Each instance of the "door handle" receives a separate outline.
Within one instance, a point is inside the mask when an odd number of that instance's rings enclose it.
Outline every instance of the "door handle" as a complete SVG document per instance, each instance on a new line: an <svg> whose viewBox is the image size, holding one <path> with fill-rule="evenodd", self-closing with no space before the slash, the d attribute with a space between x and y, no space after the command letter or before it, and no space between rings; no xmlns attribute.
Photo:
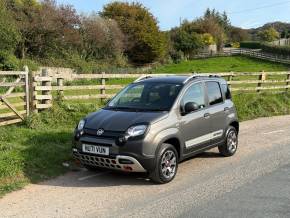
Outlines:
<svg viewBox="0 0 290 218"><path fill-rule="evenodd" d="M203 117L207 119L210 118L210 113L206 113L203 115L205 116Z"/></svg>

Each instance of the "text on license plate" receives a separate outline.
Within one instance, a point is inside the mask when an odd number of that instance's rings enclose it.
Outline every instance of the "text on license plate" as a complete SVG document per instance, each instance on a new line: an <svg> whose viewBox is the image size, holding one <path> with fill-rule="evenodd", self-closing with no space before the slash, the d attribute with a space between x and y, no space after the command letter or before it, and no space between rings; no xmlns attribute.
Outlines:
<svg viewBox="0 0 290 218"><path fill-rule="evenodd" d="M82 146L83 150L83 152L95 154L105 155L109 155L109 148L107 147L92 145L87 144L83 144Z"/></svg>

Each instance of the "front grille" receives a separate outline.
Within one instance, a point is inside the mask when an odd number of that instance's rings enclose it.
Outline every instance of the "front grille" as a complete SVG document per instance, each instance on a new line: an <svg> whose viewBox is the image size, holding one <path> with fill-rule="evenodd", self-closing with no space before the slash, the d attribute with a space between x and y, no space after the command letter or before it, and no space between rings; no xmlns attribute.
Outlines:
<svg viewBox="0 0 290 218"><path fill-rule="evenodd" d="M92 156L78 153L74 153L74 157L79 160L82 164L87 165L99 167L103 167L113 169L121 170L121 166L117 163L116 159L100 157Z"/></svg>
<svg viewBox="0 0 290 218"><path fill-rule="evenodd" d="M97 130L95 129L90 129L86 128L85 127L83 136L86 136L98 138L107 138L116 139L122 136L123 134L124 136L124 132L120 131L111 131L105 130L103 134L100 136L97 135Z"/></svg>

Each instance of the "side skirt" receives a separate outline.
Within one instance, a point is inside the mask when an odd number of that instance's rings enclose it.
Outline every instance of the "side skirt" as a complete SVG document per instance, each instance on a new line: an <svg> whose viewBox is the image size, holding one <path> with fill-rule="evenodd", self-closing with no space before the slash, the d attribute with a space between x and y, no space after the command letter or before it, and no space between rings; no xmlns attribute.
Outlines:
<svg viewBox="0 0 290 218"><path fill-rule="evenodd" d="M194 151L188 154L183 154L181 158L180 157L180 161L182 161L189 158L194 156L203 152L219 146L220 144L221 146L224 142L225 144L225 141L223 137L222 141L212 144L209 144L209 145Z"/></svg>

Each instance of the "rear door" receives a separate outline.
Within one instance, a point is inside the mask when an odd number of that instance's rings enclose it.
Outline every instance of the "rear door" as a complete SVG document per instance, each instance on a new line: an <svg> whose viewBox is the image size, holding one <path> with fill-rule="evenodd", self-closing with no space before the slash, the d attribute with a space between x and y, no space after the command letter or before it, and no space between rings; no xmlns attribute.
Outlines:
<svg viewBox="0 0 290 218"><path fill-rule="evenodd" d="M181 113L186 103L191 102L196 102L199 106L199 110L193 112L185 115L181 115L179 125L180 131L185 145L184 154L188 154L197 150L209 144L210 143L210 139L208 135L210 127L210 119L204 116L207 113L205 91L203 82L199 82L193 84L188 87L184 93L180 103L181 109Z"/></svg>
<svg viewBox="0 0 290 218"><path fill-rule="evenodd" d="M226 122L227 112L228 112L224 101L220 84L218 81L207 81L206 80L205 85L207 96L208 108L208 112L206 115L208 118L210 122L211 142L211 144L215 144L223 139L223 134L225 133L226 129Z"/></svg>

